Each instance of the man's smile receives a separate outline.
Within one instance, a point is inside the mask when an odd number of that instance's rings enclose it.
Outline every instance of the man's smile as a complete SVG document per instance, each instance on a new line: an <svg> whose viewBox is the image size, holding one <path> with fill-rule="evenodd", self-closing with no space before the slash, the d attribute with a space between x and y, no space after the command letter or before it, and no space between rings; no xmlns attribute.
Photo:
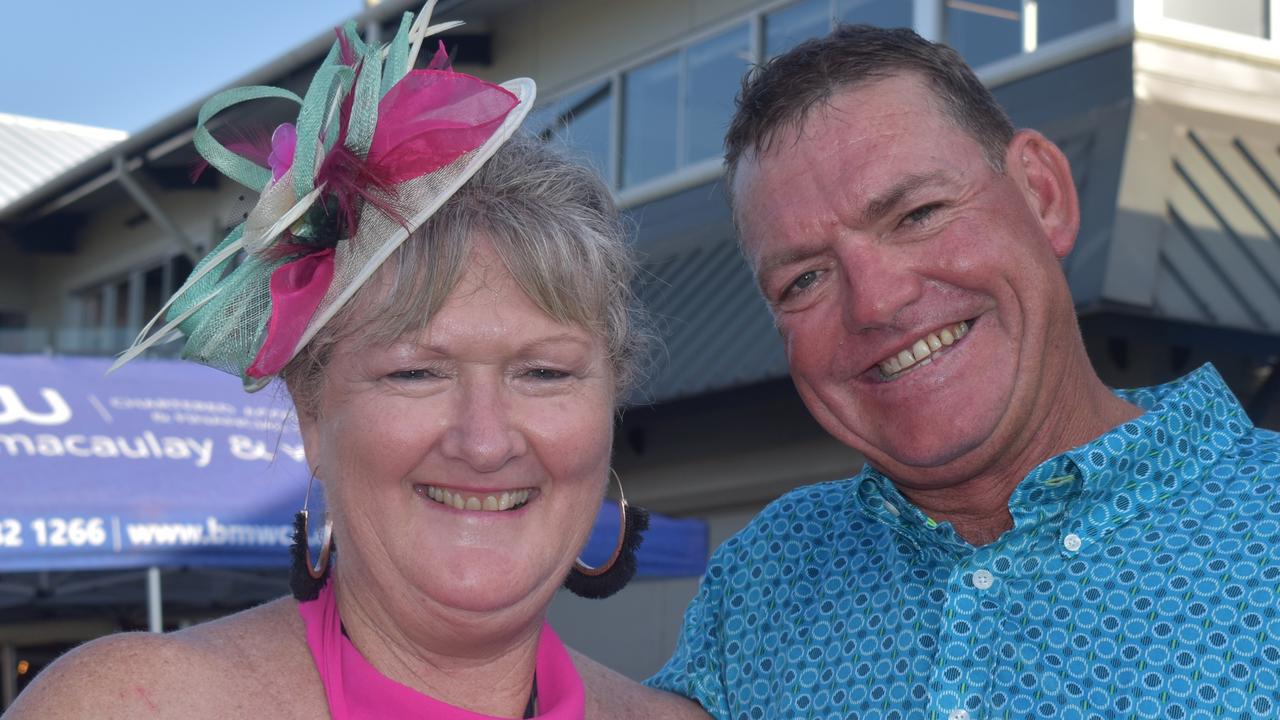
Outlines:
<svg viewBox="0 0 1280 720"><path fill-rule="evenodd" d="M971 321L961 321L955 324L927 334L915 340L909 347L905 348L877 363L882 381L892 381L912 369L930 364L935 353L940 353L958 341L969 332Z"/></svg>

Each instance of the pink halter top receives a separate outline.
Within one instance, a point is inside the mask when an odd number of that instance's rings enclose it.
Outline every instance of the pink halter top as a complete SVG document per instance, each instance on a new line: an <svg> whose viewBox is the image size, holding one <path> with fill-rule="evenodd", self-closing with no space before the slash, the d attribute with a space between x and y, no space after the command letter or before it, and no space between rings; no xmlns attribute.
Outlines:
<svg viewBox="0 0 1280 720"><path fill-rule="evenodd" d="M332 720L368 720L394 718L431 718L435 720L494 720L491 716L475 713L443 703L384 676L366 660L343 633L331 582L325 585L316 600L299 603L299 611L306 628L307 641L323 683ZM536 661L536 675L538 714L534 717L546 720L582 720L585 714L583 684L566 650L548 624L541 629Z"/></svg>

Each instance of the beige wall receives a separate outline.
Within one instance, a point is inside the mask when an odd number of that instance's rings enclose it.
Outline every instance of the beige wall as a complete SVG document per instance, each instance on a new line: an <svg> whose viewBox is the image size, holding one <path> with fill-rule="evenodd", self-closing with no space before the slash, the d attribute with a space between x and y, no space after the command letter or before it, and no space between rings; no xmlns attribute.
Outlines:
<svg viewBox="0 0 1280 720"><path fill-rule="evenodd" d="M487 23L493 36L495 63L487 68L464 67L460 68L496 80L528 75L538 81L540 97L550 97L622 65L636 62L694 33L709 30L764 3L759 0L646 0L642 2L622 2L606 0L538 0L522 4Z"/></svg>

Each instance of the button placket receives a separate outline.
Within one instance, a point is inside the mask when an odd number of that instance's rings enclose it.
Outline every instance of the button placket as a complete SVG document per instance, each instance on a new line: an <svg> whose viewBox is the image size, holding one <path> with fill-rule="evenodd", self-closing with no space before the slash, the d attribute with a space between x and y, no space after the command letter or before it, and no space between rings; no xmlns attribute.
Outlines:
<svg viewBox="0 0 1280 720"><path fill-rule="evenodd" d="M982 711L971 709L975 700L984 705L991 688L997 657L991 652L982 653L981 648L992 648L999 631L1004 602L1000 598L994 566L999 564L1000 543L973 550L953 568L949 584L944 623L939 634L940 661L933 676L932 697L937 718L963 717L969 720L982 716Z"/></svg>

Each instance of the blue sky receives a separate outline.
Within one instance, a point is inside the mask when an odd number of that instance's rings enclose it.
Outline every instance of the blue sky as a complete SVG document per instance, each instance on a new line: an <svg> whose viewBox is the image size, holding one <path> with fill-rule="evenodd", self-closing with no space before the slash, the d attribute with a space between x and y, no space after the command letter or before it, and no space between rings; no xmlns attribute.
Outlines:
<svg viewBox="0 0 1280 720"><path fill-rule="evenodd" d="M99 126L136 132L216 90L362 11L363 0L69 0L65 2L38 0L3 0L0 4L0 25L5 31L0 50L0 112Z"/></svg>

